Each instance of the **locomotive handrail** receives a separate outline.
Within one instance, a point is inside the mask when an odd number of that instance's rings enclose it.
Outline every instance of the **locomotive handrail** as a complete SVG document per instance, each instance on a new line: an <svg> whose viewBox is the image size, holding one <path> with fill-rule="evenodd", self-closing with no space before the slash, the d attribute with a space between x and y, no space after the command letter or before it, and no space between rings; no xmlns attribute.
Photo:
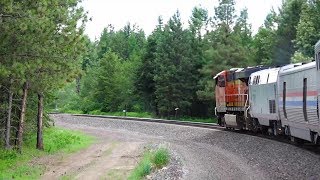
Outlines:
<svg viewBox="0 0 320 180"><path fill-rule="evenodd" d="M228 94L230 95L225 95L225 97L237 97L241 96L245 97L245 101L234 101L237 102L244 102L245 103L245 107L246 107L248 99L248 94ZM226 102L228 101L226 100L225 100Z"/></svg>
<svg viewBox="0 0 320 180"><path fill-rule="evenodd" d="M245 94L246 98L245 105L244 107L247 107L248 99L248 94Z"/></svg>
<svg viewBox="0 0 320 180"><path fill-rule="evenodd" d="M248 116L248 112L250 108L250 105L246 108L245 113L245 118L249 117Z"/></svg>
<svg viewBox="0 0 320 180"><path fill-rule="evenodd" d="M248 94L246 94L246 102L245 102L245 105L244 108L245 108L245 114L244 115L246 119L248 117L247 114L250 107L250 105L248 105ZM248 106L248 107L247 106ZM247 108L246 108L247 107Z"/></svg>
<svg viewBox="0 0 320 180"><path fill-rule="evenodd" d="M227 96L247 96L249 94L230 94L228 95L224 95Z"/></svg>

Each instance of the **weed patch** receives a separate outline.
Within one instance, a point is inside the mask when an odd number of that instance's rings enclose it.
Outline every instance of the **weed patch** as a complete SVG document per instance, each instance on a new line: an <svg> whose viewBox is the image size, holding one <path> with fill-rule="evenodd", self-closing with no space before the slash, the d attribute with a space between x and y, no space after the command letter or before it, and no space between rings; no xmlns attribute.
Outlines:
<svg viewBox="0 0 320 180"><path fill-rule="evenodd" d="M139 180L151 173L152 170L155 170L163 167L168 164L170 157L168 150L164 148L161 148L154 151L149 151L145 152L141 161L131 173L128 179L131 180Z"/></svg>
<svg viewBox="0 0 320 180"><path fill-rule="evenodd" d="M152 160L153 163L157 168L161 168L167 164L168 164L169 160L169 154L168 150L164 148L161 148L156 151Z"/></svg>

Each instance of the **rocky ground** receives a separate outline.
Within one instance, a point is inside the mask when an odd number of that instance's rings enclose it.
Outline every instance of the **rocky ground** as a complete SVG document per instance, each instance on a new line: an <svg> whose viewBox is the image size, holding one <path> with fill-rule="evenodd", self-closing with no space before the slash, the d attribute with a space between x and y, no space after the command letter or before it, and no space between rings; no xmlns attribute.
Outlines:
<svg viewBox="0 0 320 180"><path fill-rule="evenodd" d="M47 177L52 177L53 174L65 173L62 171L69 168L72 175L77 178L86 178L93 174L100 174L99 178L103 177L116 179L125 177L129 171L133 168L143 150L142 147L148 144L166 144L172 154L172 159L169 166L159 171L152 174L148 178L155 179L268 179L320 179L320 155L296 146L258 137L232 132L210 129L144 122L139 122L124 120L116 120L100 118L79 117L68 115L53 115L56 125L67 128L80 130L93 135L99 139L97 151L93 151L77 156L86 162L92 162L73 169L74 164L67 161L77 161L73 158L67 159L60 164L55 162L48 166ZM94 157L92 161L86 161L90 153ZM117 145L111 150L107 150L112 147L112 142ZM60 173L52 173L54 168ZM99 154L99 150L104 151L103 155ZM118 163L122 161L127 163Z"/></svg>

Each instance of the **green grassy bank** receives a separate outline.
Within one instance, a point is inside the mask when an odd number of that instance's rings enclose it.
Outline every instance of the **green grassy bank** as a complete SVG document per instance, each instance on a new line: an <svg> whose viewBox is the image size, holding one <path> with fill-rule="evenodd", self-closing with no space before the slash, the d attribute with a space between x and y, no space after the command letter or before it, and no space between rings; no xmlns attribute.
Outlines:
<svg viewBox="0 0 320 180"><path fill-rule="evenodd" d="M94 141L93 137L86 135L80 132L62 129L60 128L55 128L51 127L44 130L44 134L43 138L44 142L44 151L42 151L35 149L36 141L36 134L32 134L26 135L24 142L23 151L22 155L13 150L8 150L0 149L0 179L38 179L43 172L45 167L33 164L32 160L43 156L52 154L57 153L69 153L74 152L87 147Z"/></svg>

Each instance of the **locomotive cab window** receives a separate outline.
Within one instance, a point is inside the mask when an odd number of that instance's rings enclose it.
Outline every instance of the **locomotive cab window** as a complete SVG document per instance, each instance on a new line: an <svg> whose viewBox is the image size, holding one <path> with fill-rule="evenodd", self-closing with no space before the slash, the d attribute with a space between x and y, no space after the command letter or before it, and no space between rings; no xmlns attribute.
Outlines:
<svg viewBox="0 0 320 180"><path fill-rule="evenodd" d="M223 76L219 76L218 79L218 86L221 87L225 87L225 78Z"/></svg>

